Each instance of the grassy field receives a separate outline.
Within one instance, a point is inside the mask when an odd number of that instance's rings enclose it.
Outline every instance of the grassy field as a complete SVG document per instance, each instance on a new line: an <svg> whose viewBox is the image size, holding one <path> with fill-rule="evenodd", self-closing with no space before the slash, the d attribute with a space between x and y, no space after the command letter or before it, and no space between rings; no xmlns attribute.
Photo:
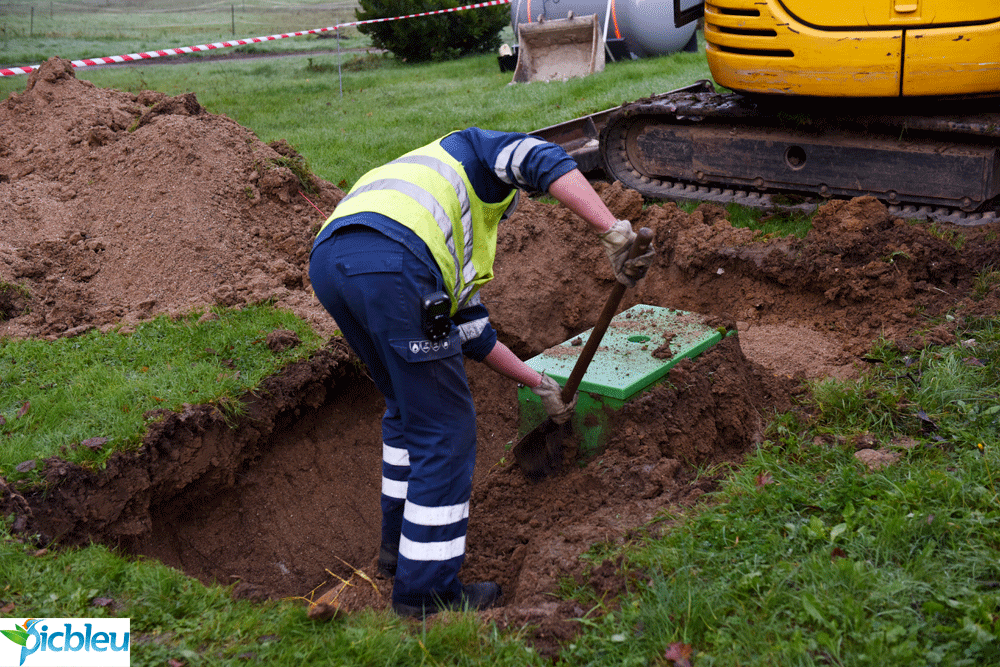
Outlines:
<svg viewBox="0 0 1000 667"><path fill-rule="evenodd" d="M616 607L568 579L562 588L587 610L581 619L586 631L563 652L559 665L685 665L666 656L693 658L693 664L772 667L776 665L826 666L995 665L1000 661L1000 612L996 591L1000 577L1000 518L995 470L1000 469L997 396L1000 364L1000 323L995 318L968 322L958 339L976 339L976 346L932 347L910 358L884 342L874 341L872 371L857 382L820 382L795 411L777 417L757 451L697 511L660 518L675 525L659 539L638 537L623 547L596 545L589 554L595 565L620 553L636 584ZM10 518L0 524L0 605L9 617L130 617L133 637L132 665L241 665L250 662L273 665L548 665L515 634L503 633L461 614L429 627L407 623L389 614L363 614L333 623L311 623L299 601L276 601L261 605L231 600L223 587L207 587L155 562L126 559L101 546L70 550L42 550L8 536ZM862 434L905 443L898 464L869 472L855 460L853 439ZM922 432L918 409L937 425L933 435Z"/></svg>
<svg viewBox="0 0 1000 667"><path fill-rule="evenodd" d="M995 474L1000 468L999 405L1000 319L966 322L957 340L976 339L976 346L932 347L908 359L884 341L872 340L870 371L858 381L817 383L793 412L776 417L759 449L696 512L660 518L676 525L660 539L638 538L621 550L622 564L640 583L615 606L566 580L563 592L586 603L585 633L566 648L559 665L651 665L678 667L685 655L701 666L881 665L1000 665L1000 516ZM531 130L707 77L702 55L689 54L612 64L602 74L563 83L510 86L491 55L411 68L382 56L340 61L333 55L306 54L281 60L92 69L77 73L101 86L130 90L153 89L173 94L193 91L210 111L229 115L267 140L288 139L324 179L349 185L366 169L449 130L473 124L500 129ZM124 558L101 546L45 550L10 536L11 517L0 518L0 607L5 617L131 617L134 640L133 665L548 665L519 638L461 615L432 626L413 625L388 614L364 614L331 624L308 621L301 601L233 602L224 587L207 587L157 563ZM853 440L862 434L909 443L898 465L869 472L855 460ZM72 34L39 51L39 57L83 47ZM23 402L43 399L24 392L1 407L10 422ZM198 336L198 347L225 348L195 324L183 336ZM23 89L25 77L0 79L0 97ZM133 42L108 40L103 55L134 50ZM611 545L597 545L590 554L596 564L617 553ZM5 45L18 42L5 6ZM937 426L933 433L924 432L918 410ZM252 344L243 355L265 354ZM6 346L5 358L24 354Z"/></svg>
<svg viewBox="0 0 1000 667"><path fill-rule="evenodd" d="M174 66L158 64L79 69L76 76L101 86L134 92L150 89L175 95L193 91L209 111L226 115L248 127L266 142L284 138L307 158L314 173L331 182L350 184L372 167L453 130L473 125L505 131L531 131L684 85L710 75L702 54L683 54L609 64L605 71L585 78L552 84L510 85L511 72L501 73L495 56L485 55L414 67L399 62L388 55L346 56L316 54L274 59L206 62ZM0 77L0 97L23 90L27 76Z"/></svg>
<svg viewBox="0 0 1000 667"><path fill-rule="evenodd" d="M304 155L317 175L336 184L350 184L371 167L455 129L473 125L500 130L531 131L710 77L703 54L682 54L609 64L603 73L556 84L511 85L511 72L501 72L495 54L415 67L398 62L389 54L337 53L334 41L307 36L216 52L227 56L242 51L303 49L302 56L236 61L204 58L204 62L173 65L158 63L80 68L76 75L99 86L134 92L151 89L174 95L195 91L200 102L213 113L224 114L255 131L264 142L285 139ZM19 53L21 64L37 64L54 55L70 59L196 44L226 36L169 31L170 43L152 24L184 13L153 11L172 2L137 4L145 13L119 12L116 21L92 12L84 13L78 35L102 35L102 44L80 43L81 36L56 36L39 43L24 36L23 11L12 16L20 17L19 28L10 30L3 58L9 60ZM270 23L266 32L331 25L318 20L329 10L317 10L302 19L306 24ZM26 75L0 77L0 98L24 89ZM344 40L343 49L366 46L369 41L354 30L354 38ZM128 31L130 39L146 41L120 41L116 31ZM247 10L266 4L259 0L247 3ZM509 28L501 34L509 44L513 41ZM330 5L302 2L301 7ZM90 3L62 3L91 7ZM3 20L16 23L8 13Z"/></svg>
<svg viewBox="0 0 1000 667"><path fill-rule="evenodd" d="M229 2L202 2L190 0L62 0L58 2L5 2L0 11L0 65L34 65L54 55L73 60L199 45L237 39L258 37L324 28L355 21L354 8L358 5L351 0L328 2L309 0L282 2L275 0L233 0ZM255 53L325 49L337 49L336 41L312 35L231 48L234 52ZM343 28L344 40L340 48L358 48L370 43L355 27Z"/></svg>
<svg viewBox="0 0 1000 667"><path fill-rule="evenodd" d="M314 353L324 342L309 326L289 313L261 304L236 311L223 309L207 313L194 312L179 320L161 316L125 334L115 331L103 333L94 330L82 336L54 341L0 339L0 434L4 435L0 456L0 474L10 481L29 479L37 483L40 467L18 472L18 464L55 455L92 469L100 469L113 452L137 448L147 421L145 413L158 408L182 412L184 404L214 404L237 417L243 395L288 364ZM294 330L304 344L273 355L266 344L267 333L282 329ZM94 450L80 444L92 438L101 438L102 444Z"/></svg>

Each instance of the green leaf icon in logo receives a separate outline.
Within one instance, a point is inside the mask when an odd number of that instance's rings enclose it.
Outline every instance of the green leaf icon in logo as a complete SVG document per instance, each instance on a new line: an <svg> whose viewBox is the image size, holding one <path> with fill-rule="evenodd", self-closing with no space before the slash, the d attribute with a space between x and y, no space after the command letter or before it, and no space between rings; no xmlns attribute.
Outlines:
<svg viewBox="0 0 1000 667"><path fill-rule="evenodd" d="M15 630L0 630L2 634L15 643L25 648L29 634L29 630L41 619L33 618L28 618L23 625L19 625L15 624Z"/></svg>
<svg viewBox="0 0 1000 667"><path fill-rule="evenodd" d="M28 636L29 636L27 631L22 629L16 630L0 630L2 634L15 643L23 647L26 646Z"/></svg>

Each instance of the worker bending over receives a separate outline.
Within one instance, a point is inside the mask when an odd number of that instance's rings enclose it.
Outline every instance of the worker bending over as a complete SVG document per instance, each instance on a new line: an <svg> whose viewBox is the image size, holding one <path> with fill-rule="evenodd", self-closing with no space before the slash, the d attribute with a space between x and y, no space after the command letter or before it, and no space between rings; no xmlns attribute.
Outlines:
<svg viewBox="0 0 1000 667"><path fill-rule="evenodd" d="M498 225L514 211L521 190L547 192L585 220L598 233L619 281L633 286L652 261L653 249L635 260L626 260L634 234L628 221L616 219L562 147L524 134L489 131L473 127L452 133L365 174L338 205L317 236L310 259L310 278L316 295L365 365L387 404L382 420L383 451L381 500L382 522L378 568L393 579L392 606L402 616L423 616L444 609L484 609L496 605L502 593L494 581L462 585L458 577L464 556L476 446L475 410L464 368L463 354L528 387L539 396L548 414L559 423L570 418L576 400L564 405L557 382L525 365L497 337L478 292L492 277Z"/></svg>

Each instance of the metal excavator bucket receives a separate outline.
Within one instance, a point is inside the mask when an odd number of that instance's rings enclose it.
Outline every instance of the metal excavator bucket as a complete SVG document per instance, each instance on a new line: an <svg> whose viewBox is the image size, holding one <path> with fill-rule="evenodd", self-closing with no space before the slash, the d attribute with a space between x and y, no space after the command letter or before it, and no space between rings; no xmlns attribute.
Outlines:
<svg viewBox="0 0 1000 667"><path fill-rule="evenodd" d="M605 51L596 14L574 17L571 11L565 19L545 19L541 17L536 22L518 23L518 58L512 83L561 80L589 75L603 70L605 65Z"/></svg>

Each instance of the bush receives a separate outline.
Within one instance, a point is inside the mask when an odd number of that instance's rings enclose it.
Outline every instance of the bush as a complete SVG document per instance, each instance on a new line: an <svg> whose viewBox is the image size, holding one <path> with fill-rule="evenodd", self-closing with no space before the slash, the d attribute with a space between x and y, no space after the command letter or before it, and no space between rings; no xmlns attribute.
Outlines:
<svg viewBox="0 0 1000 667"><path fill-rule="evenodd" d="M411 62L442 61L473 53L482 53L496 50L500 44L500 32L509 22L509 7L501 5L399 20L358 25L359 31L370 36L375 47L388 50L398 59ZM354 11L358 20L369 20L399 16L462 6L470 3L454 0L358 0L361 8Z"/></svg>

